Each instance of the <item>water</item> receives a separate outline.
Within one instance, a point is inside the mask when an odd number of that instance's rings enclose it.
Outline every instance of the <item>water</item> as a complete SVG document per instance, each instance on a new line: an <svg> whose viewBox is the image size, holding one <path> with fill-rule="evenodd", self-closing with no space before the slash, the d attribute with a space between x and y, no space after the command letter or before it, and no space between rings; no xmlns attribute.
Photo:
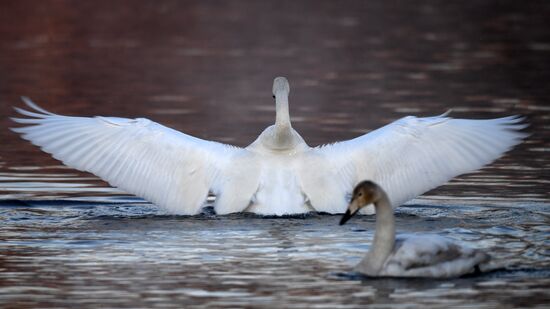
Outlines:
<svg viewBox="0 0 550 309"><path fill-rule="evenodd" d="M362 257L372 238L374 223L371 217L356 217L346 226L338 227L338 217L329 215L308 215L286 218L265 218L243 214L220 217L213 214L211 209L196 217L161 215L149 204L121 203L53 202L38 201L15 204L11 202L2 203L0 216L3 220L0 284L0 303L25 307L71 307L76 304L124 307L182 307L193 304L227 307L252 305L287 306L353 307L362 304L401 304L405 307L418 305L433 306L461 305L476 306L534 306L547 304L549 299L547 289L550 284L548 211L547 206L523 204L512 207L450 207L413 205L400 208L397 216L398 229L410 232L437 233L489 251L493 255L495 271L481 276L449 280L373 279L354 277L349 269Z"/></svg>
<svg viewBox="0 0 550 309"><path fill-rule="evenodd" d="M550 189L550 106L550 49L549 4L540 0L523 4L513 1L485 2L481 4L350 1L340 7L329 1L232 2L223 4L206 1L121 2L116 3L47 1L29 2L0 3L0 204L0 307L200 307L363 307L369 305L380 307L546 307L550 302ZM409 114L422 116L440 114L452 107L454 117L483 118L520 114L528 117L530 136L527 141L482 171L459 177L398 209L398 231L436 233L492 253L494 271L480 276L446 280L367 279L349 272L369 248L374 225L371 217L356 217L343 227L338 226L339 216L316 214L284 218L263 218L247 214L216 216L210 207L197 217L174 216L160 212L153 205L114 189L93 176L64 167L6 129L13 125L8 119L23 94L55 112L74 115L110 115L149 118L192 135L243 146L251 142L275 118L270 89L273 76L286 75L291 83L291 110L293 124L311 146L351 138Z"/></svg>

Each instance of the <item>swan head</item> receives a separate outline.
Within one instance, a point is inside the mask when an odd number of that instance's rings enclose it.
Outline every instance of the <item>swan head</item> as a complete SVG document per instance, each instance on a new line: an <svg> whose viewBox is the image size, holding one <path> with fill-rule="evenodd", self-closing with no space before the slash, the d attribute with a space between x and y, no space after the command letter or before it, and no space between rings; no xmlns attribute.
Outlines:
<svg viewBox="0 0 550 309"><path fill-rule="evenodd" d="M383 196L383 190L380 186L375 183L371 181L366 180L361 182L354 188L352 198L345 213L340 221L340 225L344 224L362 208L374 203L376 204Z"/></svg>
<svg viewBox="0 0 550 309"><path fill-rule="evenodd" d="M277 77L274 79L272 91L274 97L281 96L288 96L290 92L290 88L288 80L284 77Z"/></svg>

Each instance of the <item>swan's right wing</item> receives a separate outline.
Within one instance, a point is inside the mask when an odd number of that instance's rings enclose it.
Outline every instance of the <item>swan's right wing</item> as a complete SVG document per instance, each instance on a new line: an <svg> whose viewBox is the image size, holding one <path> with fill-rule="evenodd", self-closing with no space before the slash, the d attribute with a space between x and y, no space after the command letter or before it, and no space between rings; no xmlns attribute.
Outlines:
<svg viewBox="0 0 550 309"><path fill-rule="evenodd" d="M29 111L17 108L18 113L31 118L11 118L16 122L27 126L11 129L68 166L95 174L112 185L143 198L171 212L183 214L195 214L199 212L207 196L209 191L219 191L224 179L224 174L231 170L230 160L246 150L228 145L199 139L171 129L144 118L132 119L109 117L73 117L54 114L39 107L27 99L23 98L26 104L35 111Z"/></svg>
<svg viewBox="0 0 550 309"><path fill-rule="evenodd" d="M522 118L510 117L483 120L457 119L443 116L420 118L408 116L369 133L351 140L341 142L315 149L316 154L326 159L324 171L330 170L333 181L342 184L350 192L357 183L363 180L370 180L376 182L387 192L393 208L431 189L441 185L456 176L478 169L500 157L504 153L520 142L528 135L520 132L526 125L521 123ZM345 211L345 205L341 207L340 212Z"/></svg>

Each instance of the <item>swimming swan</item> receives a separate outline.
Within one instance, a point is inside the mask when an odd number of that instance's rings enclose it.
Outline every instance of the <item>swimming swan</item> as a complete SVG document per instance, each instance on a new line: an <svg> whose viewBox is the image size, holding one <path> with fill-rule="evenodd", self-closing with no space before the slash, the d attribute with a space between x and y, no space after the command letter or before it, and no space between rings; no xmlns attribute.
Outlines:
<svg viewBox="0 0 550 309"><path fill-rule="evenodd" d="M436 235L401 235L395 238L395 220L393 210L388 196L381 187L370 181L363 181L357 185L354 190L352 199L347 210L341 220L340 225L346 222L362 208L373 202L376 209L376 228L373 242L369 251L366 256L354 269L359 272L369 276L416 277L432 277L443 278L459 276L479 271L479 265L488 262L490 257L481 251L461 246L444 237Z"/></svg>
<svg viewBox="0 0 550 309"><path fill-rule="evenodd" d="M392 197L394 207L448 181L455 176L478 169L496 159L522 140L525 135L518 131L525 126L518 117L482 120L453 119L444 115L425 118L405 117L374 131L350 140L311 148L291 126L288 101L290 88L286 77L276 77L273 84L276 109L275 124L266 128L254 142L245 148L204 140L176 131L144 118L131 119L112 117L74 117L54 114L41 108L26 98L21 98L33 111L14 108L21 114L30 118L11 118L16 122L27 126L11 129L68 166L95 174L112 185L143 198L173 213L184 214L196 214L200 212L209 192L216 195L214 209L219 214L247 211L267 215L297 214L313 211L332 213L343 213L354 184L363 179L370 179L383 185Z"/></svg>

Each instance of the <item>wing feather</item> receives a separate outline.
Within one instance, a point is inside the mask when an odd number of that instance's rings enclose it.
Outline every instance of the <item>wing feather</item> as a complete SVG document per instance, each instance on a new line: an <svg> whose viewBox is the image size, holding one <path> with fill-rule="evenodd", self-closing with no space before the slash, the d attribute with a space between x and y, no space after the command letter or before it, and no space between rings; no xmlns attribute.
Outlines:
<svg viewBox="0 0 550 309"><path fill-rule="evenodd" d="M209 191L220 191L219 180L231 167L230 163L232 156L246 150L228 145L199 139L171 129L144 118L131 119L112 117L73 117L53 114L36 105L27 98L22 99L32 111L19 108L15 108L18 113L31 118L11 118L16 122L26 126L11 129L68 166L95 174L113 185L150 201L163 208L176 213L187 214L195 214L199 212Z"/></svg>
<svg viewBox="0 0 550 309"><path fill-rule="evenodd" d="M522 123L523 118L515 116L484 120L454 119L444 115L434 117L418 118L410 116L400 119L381 128L354 139L317 148L317 152L330 160L333 169L346 171L339 173L341 183L357 183L362 180L369 179L380 184L388 194L394 207L399 205L431 189L441 185L456 176L476 170L493 161L522 141L528 135L520 131L528 125ZM348 167L351 163L355 168L351 174Z"/></svg>
<svg viewBox="0 0 550 309"><path fill-rule="evenodd" d="M386 261L380 275L386 276L409 277L434 277L443 278L464 275L475 271L475 267L490 260L490 256L478 250L462 246L453 242L449 239L436 235L428 235L399 235L396 240L394 250Z"/></svg>

